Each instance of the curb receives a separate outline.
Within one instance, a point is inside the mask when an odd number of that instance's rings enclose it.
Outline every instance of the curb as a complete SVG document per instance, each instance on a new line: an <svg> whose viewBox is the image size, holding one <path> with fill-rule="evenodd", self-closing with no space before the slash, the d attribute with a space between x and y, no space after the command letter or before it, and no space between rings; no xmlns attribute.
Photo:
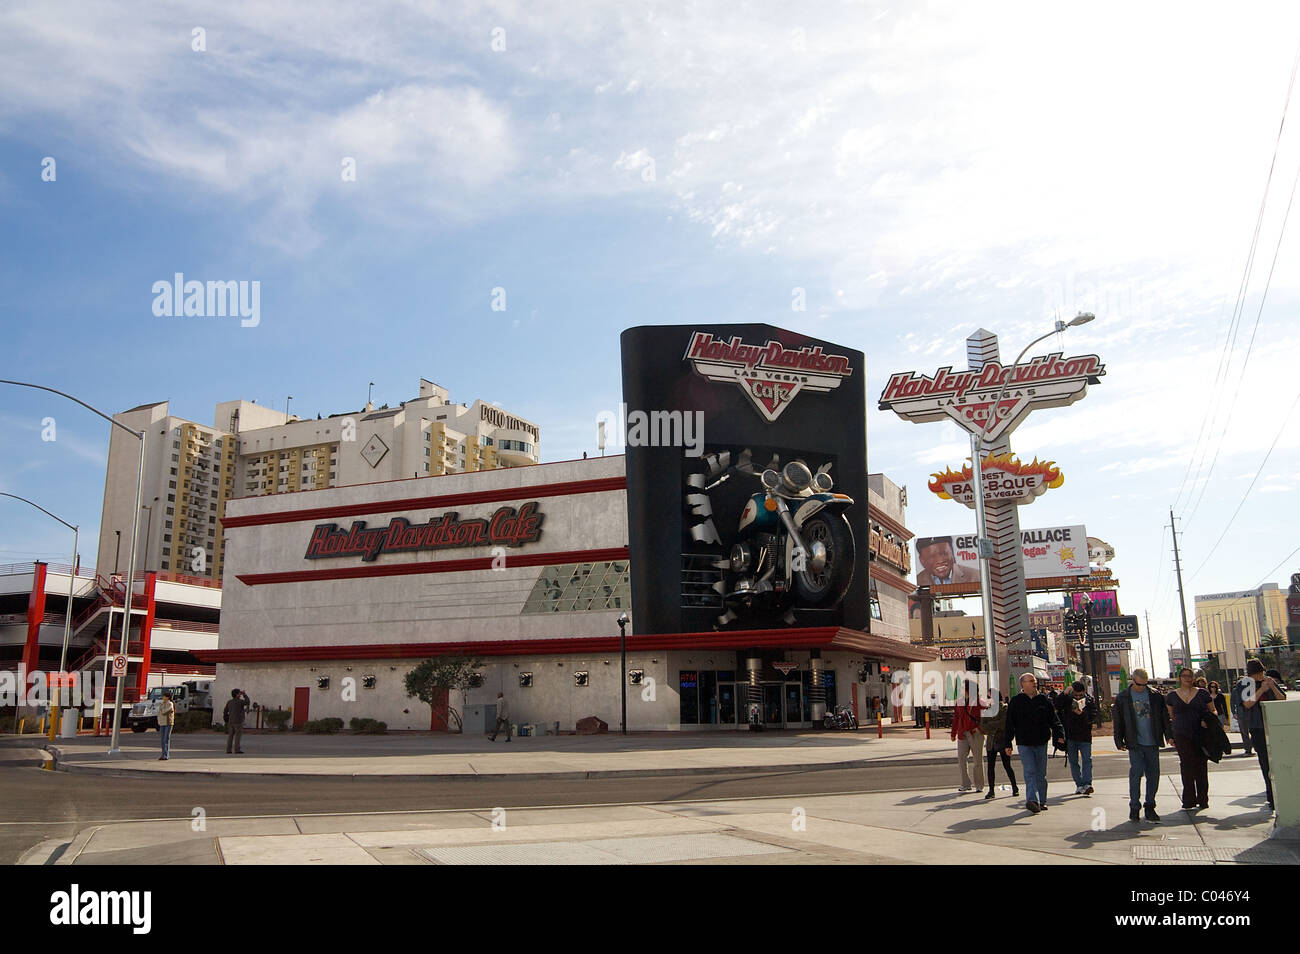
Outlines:
<svg viewBox="0 0 1300 954"><path fill-rule="evenodd" d="M112 766L100 768L95 765L66 762L58 748L48 747L54 758L55 770L68 773L131 778L150 778L169 777L239 779L269 778L284 779L375 780L390 781L406 779L442 782L466 781L487 782L526 781L558 781L677 776L698 776L790 772L807 772L884 767L898 767L952 764L951 758L857 760L814 764L794 763L773 765L688 767L673 769L641 769L500 773L330 773L230 772L140 769Z"/></svg>

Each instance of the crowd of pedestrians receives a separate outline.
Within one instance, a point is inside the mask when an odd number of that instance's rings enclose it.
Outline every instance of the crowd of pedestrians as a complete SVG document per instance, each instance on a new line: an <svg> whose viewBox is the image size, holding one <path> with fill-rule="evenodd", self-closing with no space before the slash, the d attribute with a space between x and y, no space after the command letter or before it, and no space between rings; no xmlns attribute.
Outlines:
<svg viewBox="0 0 1300 954"><path fill-rule="evenodd" d="M1133 670L1128 687L1116 695L1111 708L1112 734L1116 749L1129 755L1129 821L1160 822L1155 802L1160 782L1160 751L1168 744L1176 750L1179 762L1183 810L1192 815L1209 807L1208 761L1217 762L1232 750L1226 731L1233 715L1238 722L1246 755L1258 755L1270 811L1275 807L1260 703L1287 698L1280 674L1254 659L1247 662L1246 675L1225 697L1218 682L1208 682L1186 667L1178 672L1178 687L1162 695L1143 668ZM958 699L950 737L957 743L961 792L982 791L985 773L988 780L987 800L995 798L995 769L999 756L1016 798L1020 793L1011 758L1014 747L1018 750L1025 787L1025 807L1032 815L1047 810L1048 743L1064 750L1077 796L1094 794L1092 754L1093 727L1100 724L1098 704L1083 682L1074 682L1066 692L1041 694L1036 677L1027 673L1020 677L1019 692L1008 701L1003 694L993 715L968 698ZM985 752L986 766L980 762L980 751Z"/></svg>

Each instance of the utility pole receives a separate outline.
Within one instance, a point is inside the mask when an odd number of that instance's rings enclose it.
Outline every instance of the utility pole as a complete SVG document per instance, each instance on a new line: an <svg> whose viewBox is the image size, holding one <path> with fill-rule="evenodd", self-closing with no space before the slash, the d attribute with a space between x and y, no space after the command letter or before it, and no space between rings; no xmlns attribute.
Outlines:
<svg viewBox="0 0 1300 954"><path fill-rule="evenodd" d="M1171 506L1170 511L1171 522L1170 527L1172 536L1179 595L1179 606L1182 622L1182 647L1184 655L1184 666L1191 668L1190 640L1185 607L1185 600L1176 528L1174 524L1174 514Z"/></svg>
<svg viewBox="0 0 1300 954"><path fill-rule="evenodd" d="M1149 611L1144 611L1146 622L1147 648L1148 664L1151 669L1151 675L1154 676L1154 654L1151 639L1149 615Z"/></svg>

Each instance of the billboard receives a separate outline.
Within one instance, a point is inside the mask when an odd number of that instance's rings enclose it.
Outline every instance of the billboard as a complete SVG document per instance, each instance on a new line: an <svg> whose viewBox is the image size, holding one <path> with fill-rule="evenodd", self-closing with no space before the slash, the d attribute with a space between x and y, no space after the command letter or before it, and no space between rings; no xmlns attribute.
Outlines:
<svg viewBox="0 0 1300 954"><path fill-rule="evenodd" d="M1089 569L1085 527L1080 525L1021 531L1021 538L1025 575L1029 579L1048 577L1088 575ZM979 583L979 565L974 534L955 534L935 537L917 537L916 542L917 585L927 586L943 583Z"/></svg>
<svg viewBox="0 0 1300 954"><path fill-rule="evenodd" d="M838 625L863 631L868 627L868 546L864 353L765 324L700 325L631 327L621 335L623 396L627 409L627 499L634 630L641 634ZM693 443L633 432L632 420L692 420Z"/></svg>
<svg viewBox="0 0 1300 954"><path fill-rule="evenodd" d="M1086 593L1075 593L1071 595L1072 604L1075 611L1081 611L1086 603L1090 606L1090 617L1094 619L1105 618L1111 618L1120 616L1116 590L1099 590Z"/></svg>

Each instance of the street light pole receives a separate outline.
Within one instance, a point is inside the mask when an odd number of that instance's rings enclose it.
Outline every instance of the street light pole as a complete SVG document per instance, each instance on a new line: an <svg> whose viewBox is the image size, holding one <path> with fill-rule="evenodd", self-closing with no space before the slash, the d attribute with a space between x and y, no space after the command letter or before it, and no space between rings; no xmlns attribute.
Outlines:
<svg viewBox="0 0 1300 954"><path fill-rule="evenodd" d="M983 442L1009 384L1020 361L1033 346L1054 334L1063 332L1066 328L1084 324L1095 319L1095 314L1082 312L1069 322L1057 320L1053 330L1031 341L1020 353L1010 367L1003 370L1001 388L979 433L972 435L972 467L975 480L975 494L982 608L985 631L985 649L992 672L996 662L991 589L991 576L987 561L992 557L992 546L988 540L982 471ZM999 705L998 696L990 687L991 702L989 712L995 715Z"/></svg>
<svg viewBox="0 0 1300 954"><path fill-rule="evenodd" d="M627 701L626 628L631 619L624 612L617 620L620 630L621 661L620 672L621 704L621 731L623 735L627 736Z"/></svg>
<svg viewBox="0 0 1300 954"><path fill-rule="evenodd" d="M145 433L131 428L89 404L65 392L45 386L24 382L0 379L0 383L46 391L66 398L82 406L108 421L109 423L126 431L139 440L140 448L135 502L131 512L133 517L126 584L126 593L121 648L122 655L126 653L130 622L136 549L138 544L138 516L142 506L142 489L145 464ZM110 756L120 754L121 701L125 676L117 676L114 701L115 713L112 737L109 752Z"/></svg>

